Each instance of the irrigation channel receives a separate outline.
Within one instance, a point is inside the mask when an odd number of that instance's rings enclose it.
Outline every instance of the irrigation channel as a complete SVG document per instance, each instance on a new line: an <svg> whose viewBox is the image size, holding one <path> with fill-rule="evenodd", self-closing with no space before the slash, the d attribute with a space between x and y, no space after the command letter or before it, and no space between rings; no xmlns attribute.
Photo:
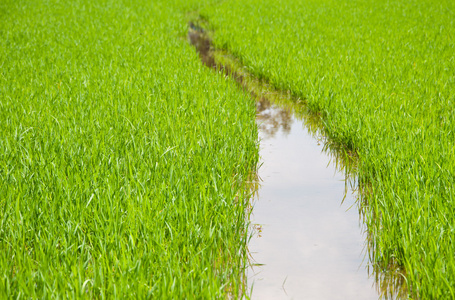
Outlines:
<svg viewBox="0 0 455 300"><path fill-rule="evenodd" d="M262 111L257 112L260 131L260 154L262 162L259 172L261 183L252 213L251 221L256 230L249 244L253 262L248 272L248 282L252 288L252 299L379 299L374 286L374 278L369 277L366 267L368 260L365 256L365 238L359 226L359 214L352 189L343 172L339 170L333 162L335 158L325 151L322 144L318 142L291 110L286 110L277 105L268 105L260 104L260 108L267 107Z"/></svg>
<svg viewBox="0 0 455 300"><path fill-rule="evenodd" d="M259 184L253 203L250 232L252 236L249 243L250 263L247 273L248 296L252 299L397 299L404 293L400 277L383 276L369 265L366 231L363 227L355 190L355 176L351 175L350 159L341 158L321 133L321 121L288 93L276 91L235 67L236 61L225 52L213 49L210 38L202 28L190 23L188 37L191 44L196 47L202 61L206 66L222 71L233 78L256 99L260 144L261 166L258 172Z"/></svg>

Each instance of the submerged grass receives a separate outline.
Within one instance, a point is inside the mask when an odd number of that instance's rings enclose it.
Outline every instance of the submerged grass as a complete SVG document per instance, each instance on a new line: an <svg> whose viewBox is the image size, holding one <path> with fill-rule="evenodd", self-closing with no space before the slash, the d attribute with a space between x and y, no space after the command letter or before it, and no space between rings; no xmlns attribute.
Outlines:
<svg viewBox="0 0 455 300"><path fill-rule="evenodd" d="M386 279L389 266L395 266L391 272L401 269L408 286L407 297L429 299L455 298L455 240L454 158L454 117L455 55L454 32L455 9L453 1L313 1L242 1L225 2L202 9L201 13L216 31L215 44L217 48L229 50L253 74L278 89L291 91L294 96L303 100L311 110L321 114L329 139L356 152L359 158L358 173L360 183L364 186L363 208L369 235L370 256L379 272L383 272Z"/></svg>
<svg viewBox="0 0 455 300"><path fill-rule="evenodd" d="M215 75L200 64L194 49L177 38L187 31L181 8L192 4L140 1L3 1L0 5L0 199L0 297L5 298L220 298L241 293L243 268L246 257L246 223L245 212L250 194L246 183L257 162L257 133L254 103L238 89L233 81L220 75Z"/></svg>

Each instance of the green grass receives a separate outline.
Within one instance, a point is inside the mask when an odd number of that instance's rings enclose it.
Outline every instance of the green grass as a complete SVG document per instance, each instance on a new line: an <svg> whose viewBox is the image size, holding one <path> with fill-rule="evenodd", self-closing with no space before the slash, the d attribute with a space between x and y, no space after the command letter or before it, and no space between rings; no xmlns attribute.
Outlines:
<svg viewBox="0 0 455 300"><path fill-rule="evenodd" d="M289 91L321 116L330 141L358 154L358 174L363 193L362 205L369 234L370 255L380 271L386 273L391 265L404 269L410 297L426 299L455 298L455 222L454 169L455 3L451 1L356 0L216 1L86 1L16 1L8 0L0 2L0 294L1 298L224 298L241 293L246 249L247 208L250 191L247 182L256 168L258 147L254 102L229 79L204 67L186 39L188 12L199 11L215 31L215 44L237 57L250 73L277 89Z"/></svg>
<svg viewBox="0 0 455 300"><path fill-rule="evenodd" d="M355 151L359 157L358 175L364 195L362 203L370 239L370 256L382 272L386 272L391 266L403 268L408 286L409 297L427 299L446 299L455 297L455 247L454 142L455 45L455 1L416 1L386 0L331 1L271 1L243 0L225 2L202 9L201 14L211 25L215 32L215 45L235 55L250 72L279 89L291 91L296 97L304 99L310 109L322 115L327 135L332 141Z"/></svg>
<svg viewBox="0 0 455 300"><path fill-rule="evenodd" d="M201 64L195 51L186 41L185 8L178 3L139 1L7 1L0 4L0 164L0 298L175 298L222 298L229 294L236 295L241 291L246 247L246 210L250 192L246 182L257 163L257 134L254 103L230 80L207 69Z"/></svg>

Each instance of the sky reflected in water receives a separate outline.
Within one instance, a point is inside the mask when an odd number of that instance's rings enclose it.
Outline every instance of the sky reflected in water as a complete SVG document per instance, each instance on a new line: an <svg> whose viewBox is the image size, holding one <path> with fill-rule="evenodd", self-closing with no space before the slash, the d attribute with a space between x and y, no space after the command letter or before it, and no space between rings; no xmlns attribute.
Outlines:
<svg viewBox="0 0 455 300"><path fill-rule="evenodd" d="M248 271L248 284L250 289L253 284L252 299L379 299L374 286L374 278L369 278L366 266L368 259L365 255L365 238L359 222L359 213L352 190L348 189L342 205L347 186L344 174L337 171L329 156L303 126L301 121L296 120L291 113L273 107L269 104L258 104L258 122L260 129L261 148L260 152L262 165L259 170L261 180L257 198L254 203L251 221L256 230L249 244L252 266Z"/></svg>

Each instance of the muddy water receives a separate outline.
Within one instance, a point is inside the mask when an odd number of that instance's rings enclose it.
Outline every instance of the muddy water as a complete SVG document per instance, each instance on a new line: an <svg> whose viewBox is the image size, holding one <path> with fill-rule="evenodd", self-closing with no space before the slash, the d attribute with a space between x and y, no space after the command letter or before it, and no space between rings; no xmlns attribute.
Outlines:
<svg viewBox="0 0 455 300"><path fill-rule="evenodd" d="M262 165L259 170L260 187L253 209L251 219L254 229L249 245L252 266L248 271L248 282L252 299L379 299L374 286L374 278L369 278L366 266L368 259L364 259L365 238L359 225L359 214L350 185L345 179L345 173L337 171L330 155L323 150L323 145L312 136L299 120L288 111L275 106L269 106L258 114L261 141L260 152Z"/></svg>

